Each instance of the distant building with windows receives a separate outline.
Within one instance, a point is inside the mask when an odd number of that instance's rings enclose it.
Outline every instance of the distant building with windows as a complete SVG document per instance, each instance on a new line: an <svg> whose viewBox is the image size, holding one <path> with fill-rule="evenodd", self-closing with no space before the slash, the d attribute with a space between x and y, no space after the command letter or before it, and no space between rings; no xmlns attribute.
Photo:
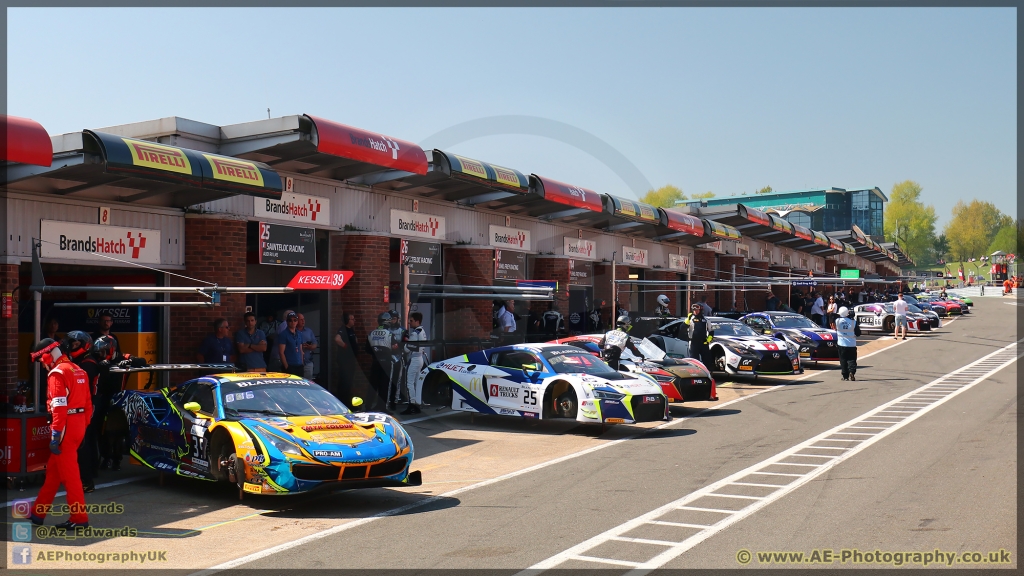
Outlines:
<svg viewBox="0 0 1024 576"><path fill-rule="evenodd" d="M726 205L740 203L778 216L790 222L815 230L826 232L848 230L855 224L867 235L881 237L883 233L883 204L889 200L878 187L850 189L830 188L732 196L696 201L684 201L679 203L694 207Z"/></svg>

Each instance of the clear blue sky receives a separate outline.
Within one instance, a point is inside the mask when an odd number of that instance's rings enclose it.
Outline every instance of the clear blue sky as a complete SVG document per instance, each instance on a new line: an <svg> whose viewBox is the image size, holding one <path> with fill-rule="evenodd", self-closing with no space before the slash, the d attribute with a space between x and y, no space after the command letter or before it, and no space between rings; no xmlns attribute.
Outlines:
<svg viewBox="0 0 1024 576"><path fill-rule="evenodd" d="M529 115L560 121L597 135L632 161L655 187L670 182L690 194L711 190L722 197L771 185L776 191L824 186L848 188L877 185L887 193L896 181L918 180L944 225L957 199L983 198L1016 215L1017 110L1016 9L172 9L8 9L8 113L37 119L53 134L171 116L222 125L281 115L309 113L417 142L460 122L496 115ZM450 151L614 194L633 196L623 179L588 154L556 140L528 135L492 135L457 144Z"/></svg>

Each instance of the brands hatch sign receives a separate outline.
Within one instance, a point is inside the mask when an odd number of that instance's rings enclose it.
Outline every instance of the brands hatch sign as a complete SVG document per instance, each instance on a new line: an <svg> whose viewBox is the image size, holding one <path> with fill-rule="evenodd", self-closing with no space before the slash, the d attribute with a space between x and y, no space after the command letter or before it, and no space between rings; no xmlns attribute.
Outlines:
<svg viewBox="0 0 1024 576"><path fill-rule="evenodd" d="M158 230L131 228L58 221L43 220L40 224L40 237L42 241L41 257L74 260L92 260L110 263L116 260L140 263L161 264L161 236Z"/></svg>
<svg viewBox="0 0 1024 576"><path fill-rule="evenodd" d="M564 255L582 259L592 260L596 258L596 245L593 241L564 237Z"/></svg>
<svg viewBox="0 0 1024 576"><path fill-rule="evenodd" d="M391 233L396 235L407 236L437 240L443 240L446 236L445 217L393 209L391 209Z"/></svg>
<svg viewBox="0 0 1024 576"><path fill-rule="evenodd" d="M493 225L489 225L489 245L497 248L530 252L532 249L531 236L530 231Z"/></svg>
<svg viewBox="0 0 1024 576"><path fill-rule="evenodd" d="M259 219L274 219L326 226L330 226L330 202L329 198L309 196L291 193L283 193L280 200L258 198L254 198L254 216Z"/></svg>
<svg viewBox="0 0 1024 576"><path fill-rule="evenodd" d="M648 250L635 248L626 246L622 246L622 263L628 265L640 267L646 267L649 265Z"/></svg>

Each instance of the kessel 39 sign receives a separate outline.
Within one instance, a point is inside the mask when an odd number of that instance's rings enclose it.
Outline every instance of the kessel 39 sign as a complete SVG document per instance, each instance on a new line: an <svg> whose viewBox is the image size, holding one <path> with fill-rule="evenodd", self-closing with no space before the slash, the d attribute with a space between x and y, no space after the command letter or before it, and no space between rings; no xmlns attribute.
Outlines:
<svg viewBox="0 0 1024 576"><path fill-rule="evenodd" d="M315 229L277 225L259 222L260 239L259 260L260 264L306 267L316 268Z"/></svg>

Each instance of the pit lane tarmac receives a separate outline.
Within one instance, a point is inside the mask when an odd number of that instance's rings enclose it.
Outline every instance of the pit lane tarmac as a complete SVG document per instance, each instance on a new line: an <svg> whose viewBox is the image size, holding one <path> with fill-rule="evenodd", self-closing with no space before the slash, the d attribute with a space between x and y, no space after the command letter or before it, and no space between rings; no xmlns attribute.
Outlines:
<svg viewBox="0 0 1024 576"><path fill-rule="evenodd" d="M741 414L745 399L789 386L812 384L837 369L835 362L811 363L802 375L729 379L717 374L719 401L672 405L673 422L604 427L556 420L540 421L430 410L417 417L404 418L416 448L414 467L423 473L423 486L397 489L344 490L286 497L240 497L233 486L164 475L125 464L120 472L103 471L96 492L86 495L89 504L121 504L122 514L92 515L92 527L130 529L134 537L64 539L45 533L32 534L32 553L62 550L97 552L166 552L167 562L105 564L102 568L200 568L220 565L282 545L359 525L378 515L411 514L460 506L459 494L641 437L696 437L686 420L700 418L732 418ZM862 358L902 343L886 336L866 335L860 340ZM77 563L47 562L23 567L51 569L97 567ZM19 492L8 491L10 501L34 498L38 485ZM8 553L22 542L8 542ZM66 519L50 517L50 525Z"/></svg>

